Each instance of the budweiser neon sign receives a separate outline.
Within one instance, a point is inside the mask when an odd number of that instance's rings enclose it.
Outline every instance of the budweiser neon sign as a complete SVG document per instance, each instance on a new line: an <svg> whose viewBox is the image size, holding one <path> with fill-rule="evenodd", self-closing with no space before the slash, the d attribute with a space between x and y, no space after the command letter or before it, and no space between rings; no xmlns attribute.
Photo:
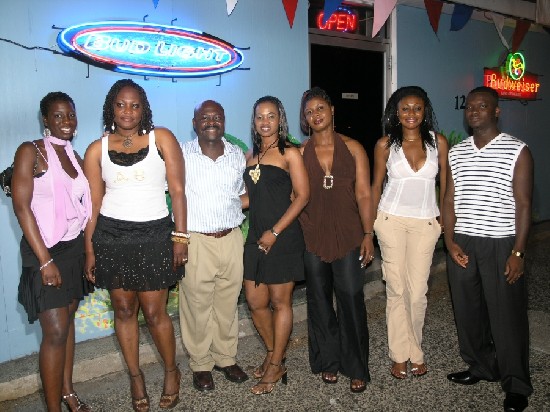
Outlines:
<svg viewBox="0 0 550 412"><path fill-rule="evenodd" d="M507 99L528 100L536 100L540 85L538 79L538 75L525 71L525 58L520 52L516 53L510 53L507 58L505 65L501 67L489 68L484 68L484 85L492 88L496 90L499 96Z"/></svg>
<svg viewBox="0 0 550 412"><path fill-rule="evenodd" d="M165 77L200 77L219 74L235 69L243 63L242 52L229 43L216 37L199 31L172 26L139 22L106 21L80 24L68 28L59 33L57 43L63 51L87 62L116 71L132 74Z"/></svg>

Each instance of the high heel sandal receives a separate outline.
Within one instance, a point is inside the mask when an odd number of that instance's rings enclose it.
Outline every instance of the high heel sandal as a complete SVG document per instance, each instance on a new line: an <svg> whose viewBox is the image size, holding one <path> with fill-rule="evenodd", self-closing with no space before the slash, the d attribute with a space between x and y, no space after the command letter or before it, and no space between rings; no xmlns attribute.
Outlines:
<svg viewBox="0 0 550 412"><path fill-rule="evenodd" d="M283 362L276 364L269 362L268 369L270 365L275 366L281 368L279 376L275 380L271 382L266 382L262 380L251 388L251 392L256 395L260 395L267 394L271 393L279 380L281 380L282 384L287 385L288 380L287 379L287 368L285 367Z"/></svg>
<svg viewBox="0 0 550 412"><path fill-rule="evenodd" d="M181 376L181 372L179 368L179 363L175 368L169 371L165 371L165 374L169 373L176 372L178 385L178 389L176 393L170 395L163 392L160 398L159 407L163 409L172 409L178 404L179 400L179 395Z"/></svg>
<svg viewBox="0 0 550 412"><path fill-rule="evenodd" d="M132 396L131 403L132 401L132 407L135 412L148 412L150 408L149 397L147 394L145 387L145 382L143 372L140 370L139 374L133 375L129 375L131 380L136 378L141 377L143 384L145 395L143 398L137 399Z"/></svg>
<svg viewBox="0 0 550 412"><path fill-rule="evenodd" d="M62 401L65 405L69 411L74 412L74 411L81 412L88 412L92 411L92 408L84 402L81 401L75 391L66 395L62 395ZM76 402L76 409L72 409L69 403L70 398L74 398Z"/></svg>
<svg viewBox="0 0 550 412"><path fill-rule="evenodd" d="M252 375L254 379L261 379L263 376L265 372L264 368L265 360L264 358L264 362L255 369ZM274 352L273 351L273 350L266 350L267 354ZM267 357L267 355L266 354L266 359Z"/></svg>

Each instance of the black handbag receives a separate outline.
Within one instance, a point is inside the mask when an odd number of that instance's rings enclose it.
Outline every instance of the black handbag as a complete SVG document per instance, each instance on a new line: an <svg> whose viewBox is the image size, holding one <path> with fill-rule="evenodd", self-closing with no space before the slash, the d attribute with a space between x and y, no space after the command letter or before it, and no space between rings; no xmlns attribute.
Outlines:
<svg viewBox="0 0 550 412"><path fill-rule="evenodd" d="M0 174L0 186L7 197L11 197L11 182L14 168L12 163L12 165L8 167L3 171Z"/></svg>

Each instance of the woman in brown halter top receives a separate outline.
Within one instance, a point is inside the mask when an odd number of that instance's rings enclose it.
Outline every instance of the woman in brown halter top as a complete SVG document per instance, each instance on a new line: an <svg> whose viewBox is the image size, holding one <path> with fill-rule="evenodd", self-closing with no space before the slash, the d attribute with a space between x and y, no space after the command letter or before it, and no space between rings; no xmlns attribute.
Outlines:
<svg viewBox="0 0 550 412"><path fill-rule="evenodd" d="M334 131L333 121L334 109L326 92L319 88L313 88L303 94L300 115L302 132L312 136L303 146L304 162L309 176L310 190L310 200L300 217L306 245L304 261L307 287L308 312L309 352L310 365L313 373L321 373L324 383L337 383L339 371L351 379L350 388L351 392L363 392L370 377L368 367L368 354L369 340L363 290L363 268L373 260L373 212L370 185L369 160L361 144ZM337 312L333 307L333 292L336 296Z"/></svg>

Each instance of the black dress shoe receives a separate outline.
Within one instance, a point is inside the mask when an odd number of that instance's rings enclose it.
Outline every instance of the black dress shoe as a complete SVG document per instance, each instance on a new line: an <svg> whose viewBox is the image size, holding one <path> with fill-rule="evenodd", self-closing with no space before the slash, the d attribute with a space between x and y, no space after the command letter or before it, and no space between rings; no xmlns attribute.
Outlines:
<svg viewBox="0 0 550 412"><path fill-rule="evenodd" d="M202 391L208 391L214 389L214 383L212 375L210 371L198 371L193 373L193 385L197 390Z"/></svg>
<svg viewBox="0 0 550 412"><path fill-rule="evenodd" d="M524 410L528 405L528 401L527 396L519 394L508 392L505 399L503 403L504 411L513 412L520 412Z"/></svg>
<svg viewBox="0 0 550 412"><path fill-rule="evenodd" d="M465 385L472 385L478 383L481 379L471 374L469 370L465 371L463 371L449 374L447 375L447 379L454 383Z"/></svg>
<svg viewBox="0 0 550 412"><path fill-rule="evenodd" d="M225 376L229 381L237 383L241 383L245 381L249 378L247 374L236 364L225 367L214 366L214 368L219 371L223 372Z"/></svg>

